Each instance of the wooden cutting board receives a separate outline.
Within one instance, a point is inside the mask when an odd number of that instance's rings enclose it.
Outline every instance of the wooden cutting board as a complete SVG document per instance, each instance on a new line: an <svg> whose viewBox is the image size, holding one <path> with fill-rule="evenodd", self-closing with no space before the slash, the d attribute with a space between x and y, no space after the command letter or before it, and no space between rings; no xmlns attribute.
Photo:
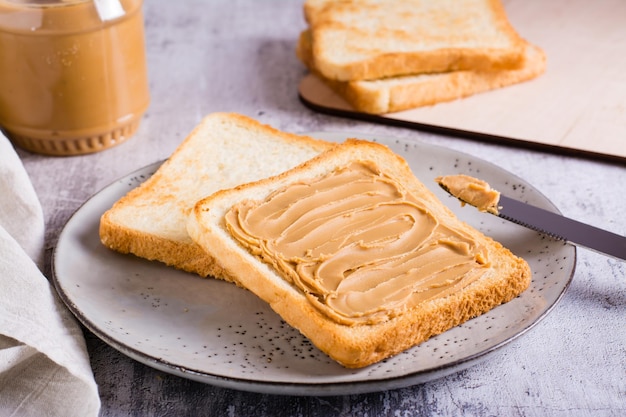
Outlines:
<svg viewBox="0 0 626 417"><path fill-rule="evenodd" d="M493 141L626 163L626 0L550 0L511 0L503 2L510 21L522 37L544 49L547 56L547 71L535 80L446 103L383 115L370 115L357 112L313 75L306 75L299 85L299 97L308 106L318 111L348 117L424 130L436 131L476 139Z"/></svg>

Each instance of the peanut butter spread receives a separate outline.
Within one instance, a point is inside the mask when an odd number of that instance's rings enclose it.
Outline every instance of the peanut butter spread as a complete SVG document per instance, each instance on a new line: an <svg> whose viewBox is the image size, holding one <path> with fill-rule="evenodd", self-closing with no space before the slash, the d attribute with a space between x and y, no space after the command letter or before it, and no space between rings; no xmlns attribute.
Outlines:
<svg viewBox="0 0 626 417"><path fill-rule="evenodd" d="M263 201L243 201L233 207L225 216L226 226L236 239L255 255L276 268L284 279L298 287L313 305L336 322L348 325L377 323L398 315L417 304L454 293L480 278L489 268L486 249L465 232L442 224L423 201L405 191L400 183L383 173L372 161L358 161L319 178L294 183L271 194Z"/></svg>
<svg viewBox="0 0 626 417"><path fill-rule="evenodd" d="M498 214L498 205L500 196L499 192L491 188L487 182L475 178L467 175L452 175L448 176L442 176L435 179L438 184L452 195L460 200L463 204L467 203L477 208L481 211Z"/></svg>

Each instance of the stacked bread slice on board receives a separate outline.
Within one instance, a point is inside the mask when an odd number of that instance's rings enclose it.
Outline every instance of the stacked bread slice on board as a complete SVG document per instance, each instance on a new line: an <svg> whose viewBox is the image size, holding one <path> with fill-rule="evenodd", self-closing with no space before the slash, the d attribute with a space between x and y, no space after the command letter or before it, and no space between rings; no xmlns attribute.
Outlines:
<svg viewBox="0 0 626 417"><path fill-rule="evenodd" d="M385 0L307 0L304 5L304 16L309 26L300 36L296 51L298 57L310 71L319 77L358 111L375 114L389 113L461 98L532 79L545 72L546 57L541 49L524 40L511 25L499 0L407 0L403 1Z"/></svg>

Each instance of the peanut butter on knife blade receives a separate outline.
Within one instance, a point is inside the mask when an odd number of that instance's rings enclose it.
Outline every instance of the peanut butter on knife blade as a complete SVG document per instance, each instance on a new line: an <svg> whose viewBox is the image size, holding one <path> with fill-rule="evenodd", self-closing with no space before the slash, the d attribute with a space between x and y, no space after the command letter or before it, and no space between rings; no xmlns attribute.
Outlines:
<svg viewBox="0 0 626 417"><path fill-rule="evenodd" d="M497 215L498 213L498 205L500 197L500 193L490 187L488 183L479 179L466 175L450 175L437 177L435 180L442 188L458 199L464 204L466 203L475 207L480 211L486 212Z"/></svg>

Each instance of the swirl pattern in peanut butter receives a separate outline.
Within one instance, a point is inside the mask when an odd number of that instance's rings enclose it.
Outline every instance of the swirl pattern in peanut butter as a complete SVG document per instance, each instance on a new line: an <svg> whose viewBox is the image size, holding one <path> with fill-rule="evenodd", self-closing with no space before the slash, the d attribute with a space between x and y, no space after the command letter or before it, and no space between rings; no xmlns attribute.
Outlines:
<svg viewBox="0 0 626 417"><path fill-rule="evenodd" d="M234 206L226 215L226 225L235 238L252 253L274 267L284 279L298 287L313 305L336 322L348 325L377 323L398 315L422 302L449 295L477 280L488 270L487 253L469 234L443 225L419 198L405 191L399 182L386 175L371 161L357 161L321 177L295 183L274 192L262 201L244 201Z"/></svg>

